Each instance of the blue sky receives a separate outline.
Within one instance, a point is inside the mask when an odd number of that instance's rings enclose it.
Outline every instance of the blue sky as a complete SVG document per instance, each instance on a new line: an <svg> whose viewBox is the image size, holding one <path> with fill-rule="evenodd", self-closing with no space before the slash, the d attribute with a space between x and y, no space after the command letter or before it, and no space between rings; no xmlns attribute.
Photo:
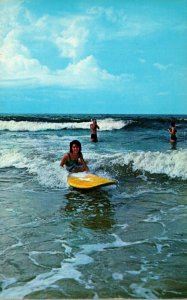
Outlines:
<svg viewBox="0 0 187 300"><path fill-rule="evenodd" d="M92 114L101 113L148 114L187 114L187 108L187 4L187 0L0 0L0 113L84 113Z"/></svg>

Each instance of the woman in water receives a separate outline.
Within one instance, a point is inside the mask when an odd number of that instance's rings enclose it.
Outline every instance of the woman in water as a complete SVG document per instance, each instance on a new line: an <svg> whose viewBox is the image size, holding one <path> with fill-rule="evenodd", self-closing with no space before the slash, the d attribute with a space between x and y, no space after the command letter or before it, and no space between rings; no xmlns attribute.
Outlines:
<svg viewBox="0 0 187 300"><path fill-rule="evenodd" d="M86 163L83 158L83 156L81 150L81 143L77 140L73 140L70 144L70 151L64 155L61 161L60 165L62 168L65 164L67 170L70 172L78 172L89 171L89 168L88 168Z"/></svg>
<svg viewBox="0 0 187 300"><path fill-rule="evenodd" d="M94 119L90 121L92 121L91 125L90 123L91 137L91 141L94 142L98 142L97 133L97 129L99 129L99 127L97 123L97 121L98 120Z"/></svg>
<svg viewBox="0 0 187 300"><path fill-rule="evenodd" d="M171 128L168 129L168 131L169 131L171 135L170 140L171 143L176 143L177 141L176 133L177 131L174 120L172 123L171 121Z"/></svg>

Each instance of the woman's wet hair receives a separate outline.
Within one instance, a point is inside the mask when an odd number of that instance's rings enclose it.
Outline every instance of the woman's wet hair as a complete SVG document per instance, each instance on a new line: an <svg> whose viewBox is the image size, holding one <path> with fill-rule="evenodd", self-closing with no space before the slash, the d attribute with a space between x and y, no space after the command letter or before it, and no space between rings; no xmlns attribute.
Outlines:
<svg viewBox="0 0 187 300"><path fill-rule="evenodd" d="M72 153L73 152L72 148L73 144L74 144L79 147L79 153L81 153L81 143L77 140L72 140L74 141L70 142L70 152Z"/></svg>

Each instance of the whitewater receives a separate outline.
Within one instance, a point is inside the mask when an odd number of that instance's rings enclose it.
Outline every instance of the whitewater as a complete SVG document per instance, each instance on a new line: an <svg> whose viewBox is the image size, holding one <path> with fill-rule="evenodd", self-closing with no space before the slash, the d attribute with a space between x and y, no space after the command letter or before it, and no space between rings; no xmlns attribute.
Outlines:
<svg viewBox="0 0 187 300"><path fill-rule="evenodd" d="M22 121L16 121L12 120L10 121L0 121L0 131L6 130L13 131L35 131L52 130L73 129L88 129L90 124L90 122L71 122L57 123L53 122L53 123L46 122L42 122ZM100 120L101 131L109 130L120 129L128 125L132 121L116 121L111 118L107 118L109 119Z"/></svg>
<svg viewBox="0 0 187 300"><path fill-rule="evenodd" d="M102 115L0 115L0 201L1 205L0 216L0 299L41 298L45 299L58 298L145 298L187 298L186 279L187 231L186 221L187 205L187 137L186 133L187 125L186 116ZM71 188L67 183L68 172L59 166L62 156L69 151L69 144L75 138L81 142L83 155L88 164L91 173L116 180L116 185L85 192ZM98 143L90 143L90 120L96 116L100 128L98 132ZM177 145L170 145L168 129L173 118L177 125Z"/></svg>

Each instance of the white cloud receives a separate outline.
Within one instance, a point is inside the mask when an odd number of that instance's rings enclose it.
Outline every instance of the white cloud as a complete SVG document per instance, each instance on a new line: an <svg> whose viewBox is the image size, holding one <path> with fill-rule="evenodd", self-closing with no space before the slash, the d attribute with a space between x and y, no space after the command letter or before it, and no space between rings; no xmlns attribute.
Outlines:
<svg viewBox="0 0 187 300"><path fill-rule="evenodd" d="M49 71L47 67L40 64L39 61L31 57L28 49L23 45L16 39L16 32L17 31L13 30L8 33L0 50L0 69L1 81L2 79L1 86L5 80L7 86L7 80L13 83L13 80L23 80L35 77L36 78L46 75Z"/></svg>
<svg viewBox="0 0 187 300"><path fill-rule="evenodd" d="M89 56L75 64L70 64L65 70L61 70L56 73L59 75L59 80L64 84L69 85L78 86L82 88L105 88L114 86L118 85L118 87L125 82L123 75L119 76L115 76L100 68L97 63L94 57L93 56Z"/></svg>
<svg viewBox="0 0 187 300"><path fill-rule="evenodd" d="M116 35L116 37L120 38L125 37L135 37L147 35L152 33L156 31L160 28L160 24L156 23L158 22L151 21L147 21L139 19L128 19L121 27L121 29L119 29Z"/></svg>
<svg viewBox="0 0 187 300"><path fill-rule="evenodd" d="M171 64L165 65L158 63L154 63L153 66L159 70L162 71L166 71L169 67L173 66Z"/></svg>
<svg viewBox="0 0 187 300"><path fill-rule="evenodd" d="M120 19L120 22L124 22L126 19L126 15L123 10L117 10L111 7L105 8L107 7L96 6L88 9L87 13L95 18L105 20L112 23L118 23Z"/></svg>
<svg viewBox="0 0 187 300"><path fill-rule="evenodd" d="M102 69L98 66L97 62L93 56L89 56L76 63L71 63L64 69L60 69L52 72L48 67L42 65L38 60L31 57L29 50L18 41L15 37L16 35L14 31L11 31L7 36L0 51L1 54L0 59L0 71L1 79L0 84L1 86L24 85L58 85L66 87L85 89L94 89L112 87L118 88L127 81L131 80L131 77L122 75L120 76L115 76Z"/></svg>
<svg viewBox="0 0 187 300"><path fill-rule="evenodd" d="M84 16L61 16L55 17L48 15L44 15L38 19L32 16L29 11L25 11L25 15L27 15L27 19L29 23L24 29L26 30L30 38L35 41L46 41L57 48L59 52L59 55L63 58L67 58L74 61L81 58L84 53L85 47L87 43L89 32L88 26L89 18Z"/></svg>
<svg viewBox="0 0 187 300"><path fill-rule="evenodd" d="M85 51L85 46L89 37L89 29L90 16L62 17L56 18L45 15L37 19L31 15L29 11L23 9L21 5L22 1L17 2L5 0L5 2L13 3L10 7L5 5L4 12L6 11L6 18L1 19L3 29L0 38L2 42L0 49L0 86L27 85L59 85L64 87L86 89L104 89L113 88L118 89L123 88L126 83L133 80L133 76L126 74L114 75L99 66L93 55L88 55ZM42 64L39 59L32 56L32 39L43 41L45 39L49 42L55 44L59 51L61 56L71 59L66 68L62 69L52 70L48 67ZM22 39L23 35L25 37L31 36L30 44L23 44ZM18 17L20 12L24 13L23 24ZM108 18L111 19L113 15L112 10L107 13Z"/></svg>
<svg viewBox="0 0 187 300"><path fill-rule="evenodd" d="M74 60L81 55L84 50L85 44L86 44L89 32L85 25L85 18L79 17L75 17L77 18L71 18L67 20L63 20L62 19L63 23L59 31L60 32L53 33L51 42L55 43L55 44L59 50L62 57L65 57L70 58ZM60 19L59 22L61 21Z"/></svg>
<svg viewBox="0 0 187 300"><path fill-rule="evenodd" d="M31 41L42 41L44 40L56 46L59 51L60 56L74 60L79 59L84 52L85 46L87 42L87 38L89 33L88 28L89 17L81 15L71 16L73 15L59 16L55 17L50 15L43 15L38 18L30 13L31 12L24 8L23 3L24 1L20 0L14 1L16 0L0 0L0 24L1 28L0 35L0 45L3 44L7 34L11 31L17 29L17 34L16 38L19 39L26 36Z"/></svg>
<svg viewBox="0 0 187 300"><path fill-rule="evenodd" d="M10 31L14 28L15 29L19 27L19 25L17 21L17 17L21 8L21 1L18 0L17 2L9 0L3 0L5 1L0 1L0 45L2 45L4 39L8 33Z"/></svg>
<svg viewBox="0 0 187 300"><path fill-rule="evenodd" d="M99 39L103 40L107 40L127 38L132 37L132 38L146 35L151 34L156 31L161 30L162 27L160 23L144 16L128 15L125 10L121 9L117 10L111 7L107 8L101 7L93 7L88 10L89 14L98 21L99 26L96 26L96 34Z"/></svg>

